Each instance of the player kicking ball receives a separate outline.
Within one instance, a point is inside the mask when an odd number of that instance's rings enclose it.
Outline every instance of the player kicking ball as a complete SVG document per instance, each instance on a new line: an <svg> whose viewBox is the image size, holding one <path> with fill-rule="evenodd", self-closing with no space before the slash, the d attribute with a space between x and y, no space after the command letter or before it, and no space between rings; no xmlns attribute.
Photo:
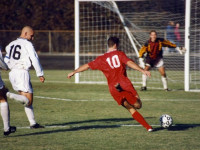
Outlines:
<svg viewBox="0 0 200 150"><path fill-rule="evenodd" d="M85 64L72 72L68 74L68 78L70 78L75 74L84 71L88 70L89 68L93 70L99 70L103 72L107 79L108 84L110 92L113 97L117 102L120 106L121 105L127 109L131 114L133 118L146 128L149 132L153 131L152 127L147 123L143 117L143 116L136 110L141 108L142 107L142 103L137 92L134 88L131 82L128 78L126 72L126 65L133 69L137 70L141 72L146 76L151 76L150 72L146 71L141 68L130 59L121 51L118 50L119 43L119 39L116 37L110 37L108 40L108 45L109 49L108 49L107 53L104 54L98 57L93 61L88 63L89 64Z"/></svg>
<svg viewBox="0 0 200 150"><path fill-rule="evenodd" d="M176 44L174 44L167 40L161 38L157 38L157 33L155 30L151 30L153 31L150 31L150 38L139 51L139 59L140 67L144 68L144 70L149 71L151 67L155 67L158 68L159 72L160 72L164 90L169 91L167 83L167 77L164 66L163 53L163 52L162 48L165 47L174 48L181 54L185 53L186 49L183 47L177 47ZM146 91L147 89L147 77L144 75L142 75L142 84L141 91ZM144 58L143 58L145 53L147 53L146 62L144 62Z"/></svg>
<svg viewBox="0 0 200 150"><path fill-rule="evenodd" d="M24 96L28 99L28 103L25 99L23 100L16 100L26 105L25 106L25 112L27 116L30 123L30 129L45 128L36 122L34 116L33 105L33 90L32 85L30 79L29 68L30 68L32 64L36 71L36 73L42 83L45 81L43 70L40 64L38 56L31 42L34 38L34 32L32 28L28 26L25 26L22 30L21 34L19 38L13 41L6 47L6 51L5 62L8 66L11 71L10 71L9 75L9 79L11 83L14 90L19 92L21 96L22 95ZM12 99L16 99L17 94L13 94L8 92L6 96Z"/></svg>

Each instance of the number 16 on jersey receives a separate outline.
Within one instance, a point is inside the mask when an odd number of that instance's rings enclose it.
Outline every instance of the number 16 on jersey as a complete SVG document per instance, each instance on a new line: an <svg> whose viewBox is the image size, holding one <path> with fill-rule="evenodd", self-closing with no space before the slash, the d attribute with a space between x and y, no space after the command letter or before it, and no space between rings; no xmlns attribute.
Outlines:
<svg viewBox="0 0 200 150"><path fill-rule="evenodd" d="M9 60L12 56L13 59L18 60L20 59L21 54L19 50L21 50L21 46L19 45L12 45L10 50L9 57L8 56ZM13 50L14 50L14 51L13 52Z"/></svg>

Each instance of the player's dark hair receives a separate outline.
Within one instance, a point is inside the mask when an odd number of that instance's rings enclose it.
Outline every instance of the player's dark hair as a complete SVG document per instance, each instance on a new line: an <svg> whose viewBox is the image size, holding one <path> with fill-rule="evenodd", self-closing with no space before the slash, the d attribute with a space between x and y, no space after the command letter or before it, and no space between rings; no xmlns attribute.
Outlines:
<svg viewBox="0 0 200 150"><path fill-rule="evenodd" d="M157 34L156 30L152 30L148 33L150 34L154 32L157 36Z"/></svg>
<svg viewBox="0 0 200 150"><path fill-rule="evenodd" d="M119 46L119 42L120 44L119 38L115 37L109 37L108 42L108 47L113 47L116 43L117 48Z"/></svg>

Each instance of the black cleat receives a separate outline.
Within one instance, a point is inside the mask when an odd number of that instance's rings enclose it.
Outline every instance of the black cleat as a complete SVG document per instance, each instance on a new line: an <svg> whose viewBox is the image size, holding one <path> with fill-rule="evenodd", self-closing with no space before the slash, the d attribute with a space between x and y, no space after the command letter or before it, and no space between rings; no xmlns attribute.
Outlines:
<svg viewBox="0 0 200 150"><path fill-rule="evenodd" d="M122 92L123 90L118 82L116 86L115 84L115 88L116 88L118 92Z"/></svg>
<svg viewBox="0 0 200 150"><path fill-rule="evenodd" d="M140 91L147 91L147 87L141 87Z"/></svg>
<svg viewBox="0 0 200 150"><path fill-rule="evenodd" d="M43 128L45 127L41 125L37 123L35 124L31 126L30 125L30 129L34 129Z"/></svg>
<svg viewBox="0 0 200 150"><path fill-rule="evenodd" d="M168 89L163 89L167 92L171 91L171 90L167 88Z"/></svg>
<svg viewBox="0 0 200 150"><path fill-rule="evenodd" d="M5 132L4 131L4 136L7 136L12 133L16 132L16 127L14 126L10 126L9 130Z"/></svg>

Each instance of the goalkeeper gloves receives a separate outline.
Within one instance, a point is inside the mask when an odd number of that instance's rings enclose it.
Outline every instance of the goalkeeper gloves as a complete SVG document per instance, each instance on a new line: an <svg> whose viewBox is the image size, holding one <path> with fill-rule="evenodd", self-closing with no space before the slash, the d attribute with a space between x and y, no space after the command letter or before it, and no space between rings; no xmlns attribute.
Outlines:
<svg viewBox="0 0 200 150"><path fill-rule="evenodd" d="M181 55L185 53L186 51L185 47L176 47L176 49Z"/></svg>
<svg viewBox="0 0 200 150"><path fill-rule="evenodd" d="M139 66L144 69L145 67L145 65L144 58L139 58Z"/></svg>

